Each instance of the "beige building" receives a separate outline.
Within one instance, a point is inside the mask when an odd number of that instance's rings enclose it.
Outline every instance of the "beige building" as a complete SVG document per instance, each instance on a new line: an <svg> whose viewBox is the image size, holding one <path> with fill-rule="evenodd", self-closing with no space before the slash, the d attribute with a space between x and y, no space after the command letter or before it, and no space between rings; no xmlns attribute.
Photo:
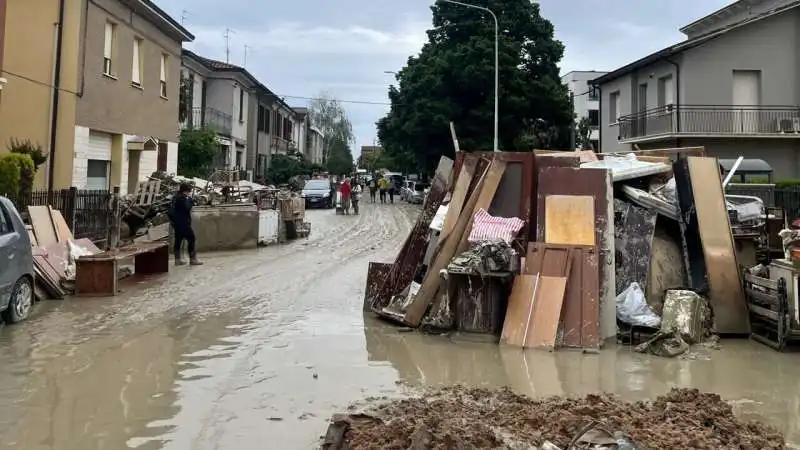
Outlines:
<svg viewBox="0 0 800 450"><path fill-rule="evenodd" d="M181 44L194 39L191 34L149 0L38 0L6 1L3 77L8 80L0 98L0 142L7 143L11 138L28 139L49 151L51 159L36 180L40 186L105 189L119 185L124 193L132 191L138 182L158 169L173 172L177 171L178 111Z"/></svg>

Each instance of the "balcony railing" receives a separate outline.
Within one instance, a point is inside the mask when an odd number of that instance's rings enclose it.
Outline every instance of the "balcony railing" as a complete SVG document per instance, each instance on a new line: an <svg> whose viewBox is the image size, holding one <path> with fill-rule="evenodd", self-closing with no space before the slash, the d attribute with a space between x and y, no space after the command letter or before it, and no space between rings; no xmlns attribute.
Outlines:
<svg viewBox="0 0 800 450"><path fill-rule="evenodd" d="M643 139L663 135L674 135L765 136L800 136L800 107L790 106L719 106L697 105L670 105L620 117L619 122L619 140Z"/></svg>
<svg viewBox="0 0 800 450"><path fill-rule="evenodd" d="M186 129L192 129L207 128L225 136L230 136L232 132L232 126L233 120L231 115L215 109L207 107L194 107L187 119Z"/></svg>

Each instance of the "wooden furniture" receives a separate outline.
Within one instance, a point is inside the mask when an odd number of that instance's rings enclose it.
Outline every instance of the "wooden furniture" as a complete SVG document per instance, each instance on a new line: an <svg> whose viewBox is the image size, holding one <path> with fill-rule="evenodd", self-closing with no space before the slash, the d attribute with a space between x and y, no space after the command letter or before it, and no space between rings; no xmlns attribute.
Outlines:
<svg viewBox="0 0 800 450"><path fill-rule="evenodd" d="M800 338L800 329L793 325L787 302L787 281L784 277L774 281L747 273L743 273L743 283L745 296L750 315L751 329L751 338L781 352L788 342Z"/></svg>
<svg viewBox="0 0 800 450"><path fill-rule="evenodd" d="M454 328L460 332L495 334L499 335L502 330L513 273L508 272L483 274L467 273L448 270L448 297L454 320Z"/></svg>
<svg viewBox="0 0 800 450"><path fill-rule="evenodd" d="M167 273L169 269L169 248L166 242L153 242L127 246L89 256L82 256L76 262L76 272L75 289L76 295L109 296L117 295L118 290L118 272L120 260L134 258L135 273L146 275L152 274Z"/></svg>

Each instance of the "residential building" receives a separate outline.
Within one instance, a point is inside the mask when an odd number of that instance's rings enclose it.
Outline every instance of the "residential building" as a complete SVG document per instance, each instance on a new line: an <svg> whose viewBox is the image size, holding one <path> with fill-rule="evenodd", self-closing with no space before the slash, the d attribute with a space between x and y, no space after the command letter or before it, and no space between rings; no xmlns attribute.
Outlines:
<svg viewBox="0 0 800 450"><path fill-rule="evenodd" d="M311 124L308 128L307 142L306 147L307 148L306 152L308 160L315 164L323 164L324 159L323 155L324 141L324 136L323 132Z"/></svg>
<svg viewBox="0 0 800 450"><path fill-rule="evenodd" d="M182 75L191 88L190 96L191 112L186 113L181 126L185 128L192 128L206 127L218 133L217 139L220 147L214 166L219 169L231 169L246 170L248 159L254 159L258 149L254 149L252 157L248 154L249 126L251 120L250 104L258 105L257 96L260 84L245 68L200 56L188 50L183 50L182 64L183 68ZM254 131L258 129L258 123L252 123Z"/></svg>
<svg viewBox="0 0 800 450"><path fill-rule="evenodd" d="M36 187L43 188L47 186L68 187L72 185L72 170L77 94L82 92L78 75L82 62L83 8L81 0L64 0L63 18L59 13L59 2L51 0L0 0L0 60L2 89L0 93L0 154L6 153L10 139L28 140L50 154L52 159L37 172ZM50 86L58 86L61 90L55 90ZM58 61L58 71L53 65Z"/></svg>
<svg viewBox="0 0 800 450"><path fill-rule="evenodd" d="M308 109L307 107L293 107L295 122L293 139L296 144L297 151L309 160L309 156L307 152L307 146L308 130L311 124Z"/></svg>
<svg viewBox="0 0 800 450"><path fill-rule="evenodd" d="M271 138L270 155L279 154L286 154L297 150L297 143L295 140L295 133L296 121L294 110L284 103L280 103L273 112L274 117L273 134Z"/></svg>
<svg viewBox="0 0 800 450"><path fill-rule="evenodd" d="M562 82L569 90L573 103L573 107L575 115L576 127L584 119L588 120L589 129L588 134L588 138L592 149L598 150L599 146L599 90L591 82L595 79L606 74L606 72L590 71L571 71L561 77Z"/></svg>
<svg viewBox="0 0 800 450"><path fill-rule="evenodd" d="M800 172L800 41L795 39L800 21L800 0L739 0L682 28L687 39L597 78L594 82L600 89L601 151L606 152L663 147L704 146L709 155L726 158L744 157L764 159L773 167L775 178L795 178Z"/></svg>

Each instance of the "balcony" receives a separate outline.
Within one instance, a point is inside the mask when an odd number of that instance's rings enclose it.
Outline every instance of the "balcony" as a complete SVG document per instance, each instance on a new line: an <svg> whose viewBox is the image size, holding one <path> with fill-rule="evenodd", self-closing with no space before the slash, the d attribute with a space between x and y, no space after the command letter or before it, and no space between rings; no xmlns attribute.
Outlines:
<svg viewBox="0 0 800 450"><path fill-rule="evenodd" d="M707 137L788 138L800 138L800 107L794 106L719 106L697 105L670 105L624 116L618 120L620 143L637 143L650 142L681 137Z"/></svg>
<svg viewBox="0 0 800 450"><path fill-rule="evenodd" d="M190 130L204 128L212 130L224 136L231 136L233 119L232 116L216 109L207 107L194 107L187 118L187 122L184 128Z"/></svg>
<svg viewBox="0 0 800 450"><path fill-rule="evenodd" d="M291 142L288 140L280 137L274 136L272 139L272 148L275 153L282 154L287 154L291 146Z"/></svg>

